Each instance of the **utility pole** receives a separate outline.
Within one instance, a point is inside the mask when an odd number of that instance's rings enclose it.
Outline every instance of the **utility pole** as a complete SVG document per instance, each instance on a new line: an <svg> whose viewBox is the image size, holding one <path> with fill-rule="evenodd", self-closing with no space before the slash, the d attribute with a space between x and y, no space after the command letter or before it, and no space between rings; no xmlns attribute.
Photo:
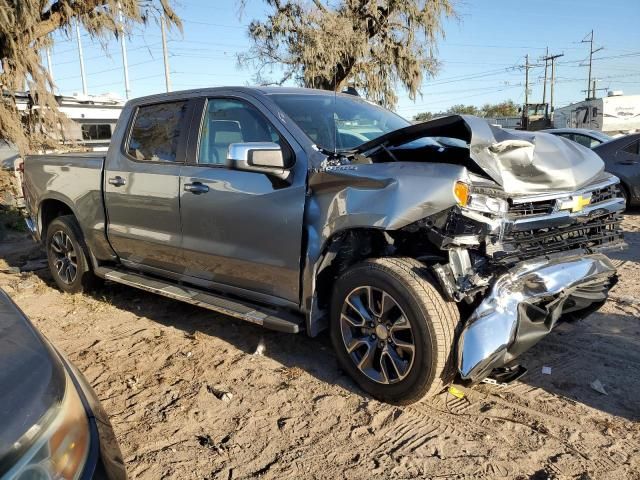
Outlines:
<svg viewBox="0 0 640 480"><path fill-rule="evenodd" d="M555 54L549 55L548 53L544 58L545 62L551 62L551 72L550 93L549 116L550 120L553 120L554 96L555 72L555 60L565 55L563 54ZM545 78L546 80L546 73Z"/></svg>
<svg viewBox="0 0 640 480"><path fill-rule="evenodd" d="M529 57L528 53L525 57L525 64L520 66L520 68L524 68L525 72L525 97L524 106L522 110L522 123L521 127L526 130L528 129L529 117L528 111L529 97L529 70L532 68L542 66L538 64L529 64Z"/></svg>
<svg viewBox="0 0 640 480"><path fill-rule="evenodd" d="M528 104L528 100L529 80L529 58L528 53L525 57L525 109Z"/></svg>
<svg viewBox="0 0 640 480"><path fill-rule="evenodd" d="M546 103L546 94L547 80L548 62L549 50L547 46L545 56L542 60L546 61L545 62L544 80L543 87L543 93L542 104Z"/></svg>
<svg viewBox="0 0 640 480"><path fill-rule="evenodd" d="M163 50L164 64L165 78L166 92L171 92L171 85L169 68L167 47L166 43L165 22L165 17L166 16L162 15L160 20L161 28L162 42Z"/></svg>
<svg viewBox="0 0 640 480"><path fill-rule="evenodd" d="M76 34L80 66L82 83L83 94L86 96L88 95L86 79L84 63L82 46L80 36L79 22L80 21L76 20L75 25Z"/></svg>
<svg viewBox="0 0 640 480"><path fill-rule="evenodd" d="M583 90L580 91L583 92L592 97L591 99L595 99L597 90L598 91L607 91L610 89L606 88L596 88L597 84L597 78L593 78L591 87L589 91Z"/></svg>
<svg viewBox="0 0 640 480"><path fill-rule="evenodd" d="M128 65L125 34L124 27L122 27L121 34L121 45L123 65L124 74L125 92L125 98L128 100L130 96L130 88L128 70ZM121 6L118 2L119 21L122 26L123 24L123 16Z"/></svg>
<svg viewBox="0 0 640 480"><path fill-rule="evenodd" d="M591 98L590 94L592 85L592 68L593 54L603 49L603 47L598 48L594 50L593 45L594 37L594 33L592 29L589 35L589 39L583 39L581 43L590 43L589 66L588 72L587 93L587 101Z"/></svg>

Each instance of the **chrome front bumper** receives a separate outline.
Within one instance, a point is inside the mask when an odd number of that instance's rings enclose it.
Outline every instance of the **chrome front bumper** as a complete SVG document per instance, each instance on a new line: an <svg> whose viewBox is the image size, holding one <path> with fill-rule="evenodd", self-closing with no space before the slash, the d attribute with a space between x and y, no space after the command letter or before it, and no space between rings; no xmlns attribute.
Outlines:
<svg viewBox="0 0 640 480"><path fill-rule="evenodd" d="M499 278L488 295L477 308L466 323L458 343L458 368L462 379L474 382L482 380L495 368L505 365L532 346L552 330L562 314L583 310L605 300L617 272L608 257L601 254L585 255L527 262Z"/></svg>

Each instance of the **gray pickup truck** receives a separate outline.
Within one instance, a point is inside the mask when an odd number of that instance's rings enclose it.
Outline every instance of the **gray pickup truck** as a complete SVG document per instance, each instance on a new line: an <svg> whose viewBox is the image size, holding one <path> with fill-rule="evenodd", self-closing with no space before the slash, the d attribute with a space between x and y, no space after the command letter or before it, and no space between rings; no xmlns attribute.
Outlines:
<svg viewBox="0 0 640 480"><path fill-rule="evenodd" d="M616 278L615 268L602 251L624 246L620 224L624 204L616 177L606 173L598 156L580 145L548 134L502 130L472 116L451 116L413 125L393 113L355 96L315 90L279 88L217 88L158 95L132 100L124 108L106 155L83 154L30 156L25 159L24 194L30 213L28 224L35 237L46 245L51 272L58 286L66 292L81 292L103 278L181 300L283 332L305 332L312 337L328 327L340 364L366 392L387 402L408 403L438 392L455 379L472 384L489 377L507 382L523 371L513 360L551 331L560 319L581 317L601 306Z"/></svg>

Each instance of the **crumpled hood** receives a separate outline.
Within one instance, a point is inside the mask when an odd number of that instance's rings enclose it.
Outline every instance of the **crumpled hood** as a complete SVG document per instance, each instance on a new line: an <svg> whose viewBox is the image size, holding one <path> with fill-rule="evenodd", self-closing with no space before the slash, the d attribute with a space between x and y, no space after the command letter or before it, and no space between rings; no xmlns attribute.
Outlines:
<svg viewBox="0 0 640 480"><path fill-rule="evenodd" d="M507 130L492 126L485 120L477 117L464 115L453 115L399 129L377 138L360 146L353 152L365 155L382 147L399 146L422 137L448 137L463 140L469 144L469 156L477 165L509 194L526 194L556 191L571 191L576 190L592 182L600 176L604 169L604 164L598 155L592 151L574 142L547 133Z"/></svg>

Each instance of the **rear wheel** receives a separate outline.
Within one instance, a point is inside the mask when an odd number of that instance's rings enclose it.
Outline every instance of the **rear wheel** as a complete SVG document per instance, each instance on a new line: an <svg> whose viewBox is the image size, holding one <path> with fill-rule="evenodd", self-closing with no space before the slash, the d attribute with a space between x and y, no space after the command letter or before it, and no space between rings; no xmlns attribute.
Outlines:
<svg viewBox="0 0 640 480"><path fill-rule="evenodd" d="M341 365L366 392L383 401L400 404L407 404L438 392L455 378L454 352L455 332L460 320L456 305L444 300L430 279L422 264L412 258L382 258L368 260L348 269L336 282L332 301L331 324L332 341Z"/></svg>
<svg viewBox="0 0 640 480"><path fill-rule="evenodd" d="M46 247L49 267L54 280L60 289L68 293L77 293L89 290L95 286L97 279L91 269L85 247L82 233L76 219L71 214L54 219L47 228Z"/></svg>

